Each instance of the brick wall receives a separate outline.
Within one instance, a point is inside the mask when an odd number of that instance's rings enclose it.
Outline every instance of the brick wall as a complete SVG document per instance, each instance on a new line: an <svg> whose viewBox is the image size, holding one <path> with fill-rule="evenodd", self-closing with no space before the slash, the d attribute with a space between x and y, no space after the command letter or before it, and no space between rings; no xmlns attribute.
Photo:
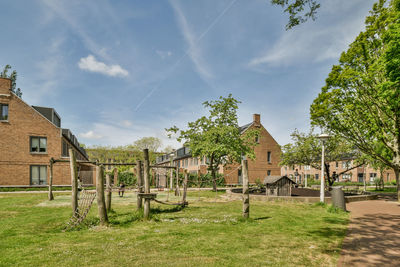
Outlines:
<svg viewBox="0 0 400 267"><path fill-rule="evenodd" d="M30 165L49 165L49 161L51 157L58 159L61 157L62 144L61 129L57 127L35 110L14 94L10 92L11 82L9 79L0 78L0 103L4 103L9 105L9 117L7 122L0 121L0 185L30 185ZM57 163L54 168L54 176L53 180L55 185L65 185L70 184L70 172L68 163ZM35 153L30 152L30 136L47 137L47 152L43 154ZM49 167L47 167L47 180L49 177Z"/></svg>
<svg viewBox="0 0 400 267"><path fill-rule="evenodd" d="M259 143L254 149L256 157L256 160L248 160L249 179L249 183L255 183L258 178L262 182L267 175L269 170L271 175L280 175L281 171L279 166L281 149L279 145L269 133L260 123L258 128L256 123L250 128L257 127L260 131ZM238 170L240 169L240 164L237 163L226 166L224 169L225 182L228 184L238 184L239 182ZM268 162L268 152L271 152L271 162ZM259 117L254 118L259 120Z"/></svg>

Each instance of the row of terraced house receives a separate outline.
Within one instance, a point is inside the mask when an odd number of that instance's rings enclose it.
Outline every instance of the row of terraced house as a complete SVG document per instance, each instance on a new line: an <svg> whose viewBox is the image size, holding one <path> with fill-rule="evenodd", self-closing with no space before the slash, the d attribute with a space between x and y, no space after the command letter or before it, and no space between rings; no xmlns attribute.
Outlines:
<svg viewBox="0 0 400 267"><path fill-rule="evenodd" d="M54 108L31 106L11 91L11 79L0 78L0 186L42 186L48 184L49 174L49 162L51 158L58 159L69 158L68 149L72 148L78 160L89 161L85 148L81 147L76 137L67 129L61 127L61 118ZM254 114L251 122L239 128L242 134L249 129L255 128L260 130L260 134L257 140L258 144L255 148L256 160L250 160L248 164L249 172L249 182L254 184L258 180L262 181L267 176L286 175L299 183L303 183L305 178L319 180L321 171L308 166L279 166L281 152L280 147L276 141L261 123L260 114ZM186 169L189 173L204 174L208 172L206 158L193 157L188 147L181 147L172 154L165 154L157 157L156 164L177 166L181 172ZM381 175L378 171L368 166L363 166L344 172L347 168L353 164L353 159L348 159L330 163L330 169L338 174L345 172L336 178L339 181L372 182ZM234 163L225 166L221 165L218 172L224 176L225 183L229 185L242 184L242 178L240 163ZM54 185L70 185L70 169L68 163L57 163L54 167ZM93 184L95 177L93 167L89 164L80 163L78 167L80 177L84 184ZM168 173L157 168L156 174L157 185L161 187L167 186ZM382 174L385 181L395 180L394 172L386 169Z"/></svg>
<svg viewBox="0 0 400 267"><path fill-rule="evenodd" d="M54 108L31 106L11 91L11 79L0 78L0 186L42 186L48 184L49 176L49 163L51 158L58 159L69 159L69 148L72 148L78 160L87 161L88 157L84 148L81 147L76 137L72 134L70 130L61 127L61 118ZM56 185L71 185L69 162L55 164L53 174L54 178L52 182ZM80 177L84 184L93 184L94 172L91 165L79 164L78 168Z"/></svg>

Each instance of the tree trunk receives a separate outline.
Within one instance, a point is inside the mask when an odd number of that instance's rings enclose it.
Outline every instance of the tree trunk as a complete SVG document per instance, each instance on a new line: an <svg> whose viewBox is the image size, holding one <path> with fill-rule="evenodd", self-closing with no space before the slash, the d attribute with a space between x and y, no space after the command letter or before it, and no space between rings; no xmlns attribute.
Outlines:
<svg viewBox="0 0 400 267"><path fill-rule="evenodd" d="M69 150L70 162L71 182L72 205L73 216L77 212L78 206L78 194L77 196L78 190L78 181L77 172L76 159L74 151L70 148Z"/></svg>
<svg viewBox="0 0 400 267"><path fill-rule="evenodd" d="M188 179L188 173L186 169L185 174L184 183L183 188L184 186L183 191L183 196L182 200L184 206L186 202L187 189Z"/></svg>
<svg viewBox="0 0 400 267"><path fill-rule="evenodd" d="M108 225L108 219L105 201L104 188L103 167L104 166L96 166L96 187L97 201L99 217L100 221L100 225Z"/></svg>
<svg viewBox="0 0 400 267"><path fill-rule="evenodd" d="M400 170L398 169L394 169L396 179L397 189L397 197L399 203L400 201L400 181L399 183L400 177Z"/></svg>
<svg viewBox="0 0 400 267"><path fill-rule="evenodd" d="M144 155L144 192L146 193L150 193L150 171L149 156L148 149L144 149L143 151ZM147 220L149 219L150 215L150 200L149 198L145 198L144 203L144 219Z"/></svg>
<svg viewBox="0 0 400 267"><path fill-rule="evenodd" d="M142 208L142 202L143 204L142 198L139 194L140 193L144 193L143 182L144 184L143 179L142 162L143 161L138 160L137 163L136 167L137 173L138 194L137 196L137 210L141 210Z"/></svg>
<svg viewBox="0 0 400 267"><path fill-rule="evenodd" d="M179 167L176 167L176 185L175 192L175 196L180 196L179 181Z"/></svg>
<svg viewBox="0 0 400 267"><path fill-rule="evenodd" d="M115 168L113 170L114 176L113 178L114 184L115 185L119 184L118 183L118 170L119 169Z"/></svg>
<svg viewBox="0 0 400 267"><path fill-rule="evenodd" d="M243 192L242 190L243 196L243 217L246 219L250 218L249 217L249 210L250 206L249 199L249 190L248 171L248 167L247 160L242 160L242 170Z"/></svg>
<svg viewBox="0 0 400 267"><path fill-rule="evenodd" d="M111 206L112 192L111 179L110 174L106 174L106 201L105 201L107 213L111 211Z"/></svg>
<svg viewBox="0 0 400 267"><path fill-rule="evenodd" d="M213 184L213 191L217 192L217 186L216 177L216 173L214 169L214 167L211 171L212 180Z"/></svg>
<svg viewBox="0 0 400 267"><path fill-rule="evenodd" d="M52 192L53 176L53 168L54 160L52 157L50 160L50 175L48 189L48 195L49 201L54 200L53 191Z"/></svg>

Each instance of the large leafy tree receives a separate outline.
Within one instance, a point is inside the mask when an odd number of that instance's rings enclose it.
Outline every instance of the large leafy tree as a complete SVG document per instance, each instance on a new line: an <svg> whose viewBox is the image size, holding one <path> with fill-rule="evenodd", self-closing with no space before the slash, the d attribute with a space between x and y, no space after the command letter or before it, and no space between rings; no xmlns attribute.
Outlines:
<svg viewBox="0 0 400 267"><path fill-rule="evenodd" d="M17 73L15 70L9 75L8 76L8 72L11 68L11 66L7 64L3 70L4 71L0 72L0 77L3 78L7 78L11 79L12 85L11 89L17 96L21 98L22 96L22 92L19 87L16 90L16 85Z"/></svg>
<svg viewBox="0 0 400 267"><path fill-rule="evenodd" d="M239 101L234 98L230 93L228 97L221 97L217 100L204 102L203 106L208 109L209 115L200 118L193 122L189 122L187 126L187 130L179 130L176 126L166 129L170 136L174 133L178 133L177 141L184 141L186 146L190 148L193 157L205 157L209 159L208 170L210 171L213 182L213 187L216 191L216 175L221 164L229 164L233 162L241 162L241 157L245 156L251 159L255 159L254 146L256 145L255 138L260 132L256 129L250 129L241 134L238 123L237 116L237 112Z"/></svg>
<svg viewBox="0 0 400 267"><path fill-rule="evenodd" d="M309 19L315 20L317 11L320 6L319 1L313 0L270 0L273 5L279 5L284 8L284 12L289 13L289 21L286 26L286 29L290 29L300 24L305 22Z"/></svg>
<svg viewBox="0 0 400 267"><path fill-rule="evenodd" d="M308 133L302 133L297 130L295 130L291 135L293 142L283 146L282 150L280 166L306 165L316 169L321 169L321 161L322 145L316 134L311 131ZM338 176L362 165L363 164L363 160L359 152L355 150L351 143L348 142L344 139L338 136L333 136L325 143L325 173L329 186L332 186L335 180L334 174ZM348 166L344 171L338 173L332 172L329 165L333 162L352 159L352 158L357 159L353 164Z"/></svg>
<svg viewBox="0 0 400 267"><path fill-rule="evenodd" d="M134 142L133 146L130 146L137 149L141 151L144 149L149 149L149 151L153 152L157 152L160 148L162 146L162 142L159 138L155 137L144 137Z"/></svg>
<svg viewBox="0 0 400 267"><path fill-rule="evenodd" d="M394 170L396 176L398 195L400 197L400 185L399 181L400 165L400 0L389 1L381 0L372 7L373 8L366 20L366 30L360 33L347 51L342 53L338 65L333 66L332 70L327 79L326 84L311 106L310 110L312 122L350 141L361 151L366 154L369 158L380 162Z"/></svg>

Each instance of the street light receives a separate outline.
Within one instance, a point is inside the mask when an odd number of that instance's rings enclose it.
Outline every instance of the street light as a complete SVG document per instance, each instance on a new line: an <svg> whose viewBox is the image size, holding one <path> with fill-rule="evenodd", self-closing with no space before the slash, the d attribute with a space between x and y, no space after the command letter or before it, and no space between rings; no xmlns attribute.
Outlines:
<svg viewBox="0 0 400 267"><path fill-rule="evenodd" d="M324 169L324 160L325 146L325 142L331 137L327 134L320 134L317 138L321 141L322 145L322 150L321 169L321 176L320 195L320 202L324 202L325 194L325 188Z"/></svg>

